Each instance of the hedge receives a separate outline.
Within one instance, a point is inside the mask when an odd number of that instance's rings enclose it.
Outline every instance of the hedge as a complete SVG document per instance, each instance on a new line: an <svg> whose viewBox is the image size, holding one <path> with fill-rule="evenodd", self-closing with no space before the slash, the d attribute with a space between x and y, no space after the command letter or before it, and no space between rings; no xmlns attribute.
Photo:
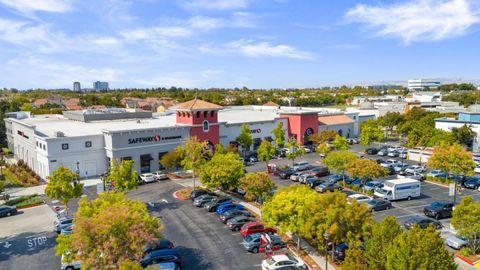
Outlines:
<svg viewBox="0 0 480 270"><path fill-rule="evenodd" d="M34 194L34 195L21 196L10 200L5 203L5 205L12 206L22 207L27 206L41 204L45 203L44 202L42 198L40 198L38 194Z"/></svg>

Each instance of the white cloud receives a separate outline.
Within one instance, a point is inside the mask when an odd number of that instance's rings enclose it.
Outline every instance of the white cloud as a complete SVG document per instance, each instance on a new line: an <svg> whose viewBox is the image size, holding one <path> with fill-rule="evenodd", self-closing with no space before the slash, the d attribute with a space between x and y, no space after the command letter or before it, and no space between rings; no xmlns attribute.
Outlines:
<svg viewBox="0 0 480 270"><path fill-rule="evenodd" d="M186 8L195 10L196 9L220 10L245 9L244 8L248 7L249 1L247 0L190 0L182 3L182 6L186 7Z"/></svg>
<svg viewBox="0 0 480 270"><path fill-rule="evenodd" d="M0 3L2 3L21 12L39 11L52 12L65 12L71 10L73 6L73 0L0 0Z"/></svg>
<svg viewBox="0 0 480 270"><path fill-rule="evenodd" d="M202 16L194 16L188 20L187 24L192 27L207 30L223 27L224 27L226 23L224 20L217 18L208 17Z"/></svg>
<svg viewBox="0 0 480 270"><path fill-rule="evenodd" d="M161 27L143 28L135 28L137 29L123 31L121 34L127 41L152 40L162 39L174 37L187 37L191 35L191 31L185 27L175 26L159 26Z"/></svg>
<svg viewBox="0 0 480 270"><path fill-rule="evenodd" d="M257 42L250 40L243 39L236 41L227 44L227 48L233 51L238 52L245 55L249 57L281 57L297 59L311 59L314 57L308 52L302 51L294 47L287 45L281 44L277 45L273 45L267 42Z"/></svg>
<svg viewBox="0 0 480 270"><path fill-rule="evenodd" d="M375 30L375 35L399 38L408 44L409 43L419 41L435 41L463 35L472 26L480 22L480 17L478 11L474 11L471 2L467 0L415 0L404 3L386 6L370 6L362 4L358 5L346 13L347 21L363 23Z"/></svg>

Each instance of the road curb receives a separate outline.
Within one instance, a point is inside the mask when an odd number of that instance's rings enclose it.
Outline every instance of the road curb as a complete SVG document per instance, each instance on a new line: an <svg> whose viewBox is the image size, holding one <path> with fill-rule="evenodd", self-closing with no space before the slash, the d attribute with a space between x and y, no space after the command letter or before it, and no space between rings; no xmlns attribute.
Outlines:
<svg viewBox="0 0 480 270"><path fill-rule="evenodd" d="M183 200L184 201L188 200L188 198L183 198L179 196L178 197L178 193L181 191L179 190L177 191L175 191L172 195L173 197L179 200Z"/></svg>
<svg viewBox="0 0 480 270"><path fill-rule="evenodd" d="M37 204L25 206L17 207L17 209L26 209L35 207L40 206L46 204L44 203L39 203L41 204Z"/></svg>

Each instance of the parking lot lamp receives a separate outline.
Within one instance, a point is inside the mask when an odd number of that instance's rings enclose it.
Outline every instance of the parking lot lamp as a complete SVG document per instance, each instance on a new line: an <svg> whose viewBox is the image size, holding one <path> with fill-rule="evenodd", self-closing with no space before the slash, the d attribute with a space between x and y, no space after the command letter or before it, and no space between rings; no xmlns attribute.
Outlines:
<svg viewBox="0 0 480 270"><path fill-rule="evenodd" d="M323 234L325 241L325 270L328 270L328 243L330 236L328 232L326 232Z"/></svg>

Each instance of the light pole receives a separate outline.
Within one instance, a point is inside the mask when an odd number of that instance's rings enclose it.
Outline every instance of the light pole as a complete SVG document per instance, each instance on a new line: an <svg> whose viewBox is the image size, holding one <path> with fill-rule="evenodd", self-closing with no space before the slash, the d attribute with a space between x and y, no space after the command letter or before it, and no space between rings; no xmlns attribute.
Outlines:
<svg viewBox="0 0 480 270"><path fill-rule="evenodd" d="M325 241L325 270L328 270L328 244L329 238L330 236L328 232L326 232L323 234Z"/></svg>

